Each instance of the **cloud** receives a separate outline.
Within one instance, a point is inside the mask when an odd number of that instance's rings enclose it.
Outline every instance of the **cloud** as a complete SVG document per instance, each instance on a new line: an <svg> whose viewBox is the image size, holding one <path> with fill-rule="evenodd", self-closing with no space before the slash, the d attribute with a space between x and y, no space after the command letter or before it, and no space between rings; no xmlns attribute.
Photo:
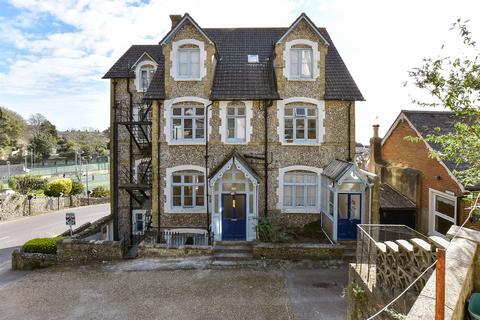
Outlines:
<svg viewBox="0 0 480 320"><path fill-rule="evenodd" d="M403 88L402 83L408 79L407 71L420 64L423 57L436 56L442 43L455 43L456 35L448 31L450 24L459 17L467 19L480 8L476 1L461 1L407 0L399 2L376 0L363 1L351 0L245 0L241 1L189 0L118 1L114 0L38 0L9 0L8 6L15 8L13 16L2 16L0 7L0 59L5 59L0 64L0 103L26 116L32 113L39 112L50 118L62 129L88 126L102 129L108 127L109 111L108 81L100 78L132 44L156 44L170 28L169 14L181 14L188 12L203 27L288 27L301 12L306 12L317 25L327 27L338 49L367 101L356 105L357 140L367 142L371 134L370 126L379 118L382 131L386 131L401 109L412 109L411 98L417 94L411 87ZM480 28L478 20L471 20L471 29L475 34Z"/></svg>

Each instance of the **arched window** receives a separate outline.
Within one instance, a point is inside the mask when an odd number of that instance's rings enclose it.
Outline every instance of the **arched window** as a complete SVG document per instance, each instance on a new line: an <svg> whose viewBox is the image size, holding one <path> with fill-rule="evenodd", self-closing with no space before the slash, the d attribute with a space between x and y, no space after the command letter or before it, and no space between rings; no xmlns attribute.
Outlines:
<svg viewBox="0 0 480 320"><path fill-rule="evenodd" d="M231 105L229 107L228 105L226 114L227 128L227 133L226 137L228 141L232 142L233 141L244 142L246 138L246 109L244 104Z"/></svg>
<svg viewBox="0 0 480 320"><path fill-rule="evenodd" d="M293 45L290 50L290 78L295 79L313 79L313 51L311 47L306 45Z"/></svg>
<svg viewBox="0 0 480 320"><path fill-rule="evenodd" d="M137 76L137 80L139 85L137 91L145 92L148 88L150 84L152 78L155 71L155 66L147 64L146 65L142 65L139 70L139 74Z"/></svg>
<svg viewBox="0 0 480 320"><path fill-rule="evenodd" d="M184 104L175 104L172 108L172 139L175 141L203 141L205 134L205 128L204 124L205 120L205 109L202 104L186 103Z"/></svg>
<svg viewBox="0 0 480 320"><path fill-rule="evenodd" d="M178 60L178 77L181 79L195 79L200 77L200 49L197 45L191 44L186 44L179 47L177 52Z"/></svg>
<svg viewBox="0 0 480 320"><path fill-rule="evenodd" d="M287 143L296 142L317 142L317 122L318 118L317 113L317 107L314 105L298 104L300 105L290 104L285 107L284 116L284 138Z"/></svg>
<svg viewBox="0 0 480 320"><path fill-rule="evenodd" d="M308 171L290 171L285 173L283 184L283 204L284 208L293 208L298 209L313 208L317 208L318 204L317 187L318 189L317 173Z"/></svg>
<svg viewBox="0 0 480 320"><path fill-rule="evenodd" d="M171 176L172 196L171 201L172 209L194 209L203 208L205 205L205 177L203 172L188 170L180 171L173 172Z"/></svg>

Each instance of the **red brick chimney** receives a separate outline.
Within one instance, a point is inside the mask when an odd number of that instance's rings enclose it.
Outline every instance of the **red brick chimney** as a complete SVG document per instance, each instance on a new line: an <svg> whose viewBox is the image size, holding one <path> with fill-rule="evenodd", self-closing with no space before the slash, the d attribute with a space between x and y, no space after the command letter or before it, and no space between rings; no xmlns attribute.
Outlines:
<svg viewBox="0 0 480 320"><path fill-rule="evenodd" d="M380 125L377 124L373 125L373 136L370 140L370 157L368 169L370 172L377 173L376 170L378 164L384 164L384 161L382 160L381 151L381 146L382 140L379 136L379 126Z"/></svg>
<svg viewBox="0 0 480 320"><path fill-rule="evenodd" d="M170 15L171 24L171 28L173 29L181 19L182 17L182 15L178 15L176 14L174 15Z"/></svg>

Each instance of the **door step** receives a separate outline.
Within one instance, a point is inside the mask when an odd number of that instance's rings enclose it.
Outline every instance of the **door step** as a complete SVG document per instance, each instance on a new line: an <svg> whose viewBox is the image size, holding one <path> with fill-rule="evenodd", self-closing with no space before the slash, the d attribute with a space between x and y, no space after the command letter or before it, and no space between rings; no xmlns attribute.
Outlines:
<svg viewBox="0 0 480 320"><path fill-rule="evenodd" d="M251 244L247 242L243 241L239 241L231 242L222 241L220 242L215 242L213 249L213 257L214 261L238 261L253 260L253 250Z"/></svg>

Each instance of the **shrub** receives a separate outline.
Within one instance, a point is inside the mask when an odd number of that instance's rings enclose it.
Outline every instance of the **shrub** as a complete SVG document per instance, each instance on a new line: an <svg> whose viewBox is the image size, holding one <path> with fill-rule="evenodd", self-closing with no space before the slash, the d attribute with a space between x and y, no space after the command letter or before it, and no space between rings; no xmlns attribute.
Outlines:
<svg viewBox="0 0 480 320"><path fill-rule="evenodd" d="M57 252L57 244L61 239L62 241L63 237L56 237L52 238L38 238L32 239L28 241L23 245L22 249L24 252L33 253L56 254Z"/></svg>
<svg viewBox="0 0 480 320"><path fill-rule="evenodd" d="M91 193L91 197L98 198L104 198L109 196L110 194L109 189L104 186L98 186L94 188Z"/></svg>
<svg viewBox="0 0 480 320"><path fill-rule="evenodd" d="M80 182L75 180L72 181L72 186L71 190L70 195L76 195L81 194L83 193L85 189L84 185Z"/></svg>
<svg viewBox="0 0 480 320"><path fill-rule="evenodd" d="M62 194L66 195L70 193L72 189L72 180L65 178L60 178L62 179L57 179L49 182L46 187L44 191L45 195L52 197L58 197Z"/></svg>
<svg viewBox="0 0 480 320"><path fill-rule="evenodd" d="M284 243L290 241L291 237L287 230L282 226L277 225L271 223L268 219L264 219L259 222L257 226L258 233L260 241L265 242L280 243Z"/></svg>
<svg viewBox="0 0 480 320"><path fill-rule="evenodd" d="M47 179L40 176L34 175L25 175L21 176L14 176L9 179L9 185L13 190L25 195L33 192L36 190L42 190L46 188L47 183Z"/></svg>

